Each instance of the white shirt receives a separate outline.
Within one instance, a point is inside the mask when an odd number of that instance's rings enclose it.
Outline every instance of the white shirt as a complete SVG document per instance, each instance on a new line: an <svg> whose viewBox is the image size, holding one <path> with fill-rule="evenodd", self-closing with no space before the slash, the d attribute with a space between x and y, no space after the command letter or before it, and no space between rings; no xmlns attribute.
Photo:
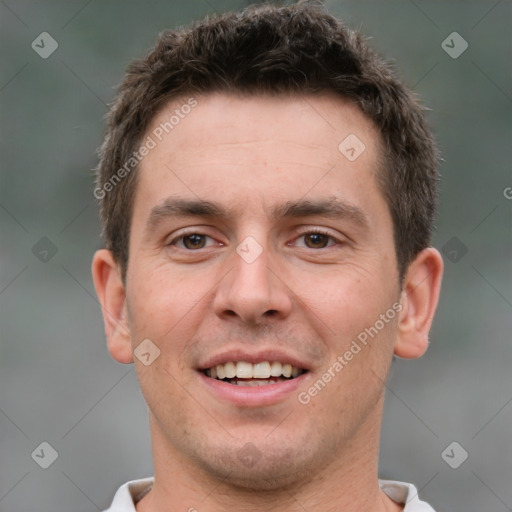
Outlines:
<svg viewBox="0 0 512 512"><path fill-rule="evenodd" d="M411 484L403 482L387 480L379 480L379 485L382 491L394 501L400 504L405 504L404 512L435 512L433 508L425 502L419 499L417 490L415 486ZM153 478L144 479L131 481L120 487L115 496L111 506L106 512L136 512L135 503L144 496L153 483Z"/></svg>

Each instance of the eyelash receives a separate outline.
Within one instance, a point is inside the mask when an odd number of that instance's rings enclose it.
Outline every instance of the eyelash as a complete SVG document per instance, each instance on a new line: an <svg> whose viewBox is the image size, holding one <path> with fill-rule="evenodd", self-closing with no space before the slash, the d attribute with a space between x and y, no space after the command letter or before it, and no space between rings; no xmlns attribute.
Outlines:
<svg viewBox="0 0 512 512"><path fill-rule="evenodd" d="M195 235L211 238L213 239L214 238L210 236L203 233L199 231L191 231L189 232L183 233L177 237L172 239L167 245L170 246L176 246L178 241L183 241L184 238ZM192 252L195 252L192 250L188 249L184 247L180 247L180 249ZM200 249L196 249L197 252Z"/></svg>
<svg viewBox="0 0 512 512"><path fill-rule="evenodd" d="M342 242L330 233L321 229L313 229L315 230L306 231L298 234L297 239L306 236L306 235L319 234L326 236L337 244L341 244ZM182 234L179 236L171 240L167 245L170 246L177 246L178 241L183 241L184 238L194 235L198 235L214 239L212 237L202 232L198 231L191 231ZM178 248L190 252L196 252L204 248L194 250L183 247ZM314 250L326 249L333 246L329 244L327 247L323 247L318 249L308 248Z"/></svg>
<svg viewBox="0 0 512 512"><path fill-rule="evenodd" d="M308 231L307 231L300 233L299 234L297 238L301 238L307 235L318 234L326 236L329 240L327 241L333 241L336 243L332 245L327 245L326 247L322 247L317 249L306 247L308 249L315 250L319 250L323 249L324 250L329 248L336 244L338 245L342 242L330 233L321 229L316 229Z"/></svg>

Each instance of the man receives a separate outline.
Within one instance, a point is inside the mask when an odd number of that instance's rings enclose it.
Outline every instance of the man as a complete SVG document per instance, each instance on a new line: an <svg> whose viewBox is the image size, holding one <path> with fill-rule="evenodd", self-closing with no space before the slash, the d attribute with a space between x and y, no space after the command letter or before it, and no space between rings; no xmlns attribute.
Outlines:
<svg viewBox="0 0 512 512"><path fill-rule="evenodd" d="M109 511L308 511L343 512L431 511L412 484L377 479L378 452L385 383L393 356L417 359L427 350L429 331L438 299L443 266L440 253L429 245L435 211L438 155L419 103L360 37L316 5L266 6L208 19L189 28L162 33L153 52L130 65L108 119L95 194L100 200L106 247L95 254L92 271L103 312L110 355L121 363L134 363L149 411L155 478L130 482L119 490Z"/></svg>

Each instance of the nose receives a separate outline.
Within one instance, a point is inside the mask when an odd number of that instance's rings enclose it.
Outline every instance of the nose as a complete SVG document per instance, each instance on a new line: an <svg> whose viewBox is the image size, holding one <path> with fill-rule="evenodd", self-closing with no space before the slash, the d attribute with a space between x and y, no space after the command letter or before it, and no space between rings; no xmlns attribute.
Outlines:
<svg viewBox="0 0 512 512"><path fill-rule="evenodd" d="M269 250L256 242L252 237L247 237L247 241L240 244L230 260L232 264L232 269L220 283L214 301L214 309L216 314L224 319L229 317L236 318L247 324L259 324L269 318L284 319L290 314L292 305L291 292L280 276L278 270L272 267L272 261Z"/></svg>

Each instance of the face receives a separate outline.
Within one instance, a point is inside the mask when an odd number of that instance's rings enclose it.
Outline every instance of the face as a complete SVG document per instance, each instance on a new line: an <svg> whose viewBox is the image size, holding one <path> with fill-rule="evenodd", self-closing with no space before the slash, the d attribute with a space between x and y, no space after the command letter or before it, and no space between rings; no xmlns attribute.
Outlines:
<svg viewBox="0 0 512 512"><path fill-rule="evenodd" d="M159 140L154 134L181 105L175 102L162 109L147 132L157 143L141 162L131 228L126 287L126 314L133 350L146 338L161 352L148 366L134 358L141 387L150 410L153 439L175 456L223 479L230 467L230 481L256 488L277 484L330 464L374 426L382 404L382 395L396 337L400 292L390 213L376 181L380 148L379 133L354 105L330 96L236 98L222 93L196 97L197 105Z"/></svg>

